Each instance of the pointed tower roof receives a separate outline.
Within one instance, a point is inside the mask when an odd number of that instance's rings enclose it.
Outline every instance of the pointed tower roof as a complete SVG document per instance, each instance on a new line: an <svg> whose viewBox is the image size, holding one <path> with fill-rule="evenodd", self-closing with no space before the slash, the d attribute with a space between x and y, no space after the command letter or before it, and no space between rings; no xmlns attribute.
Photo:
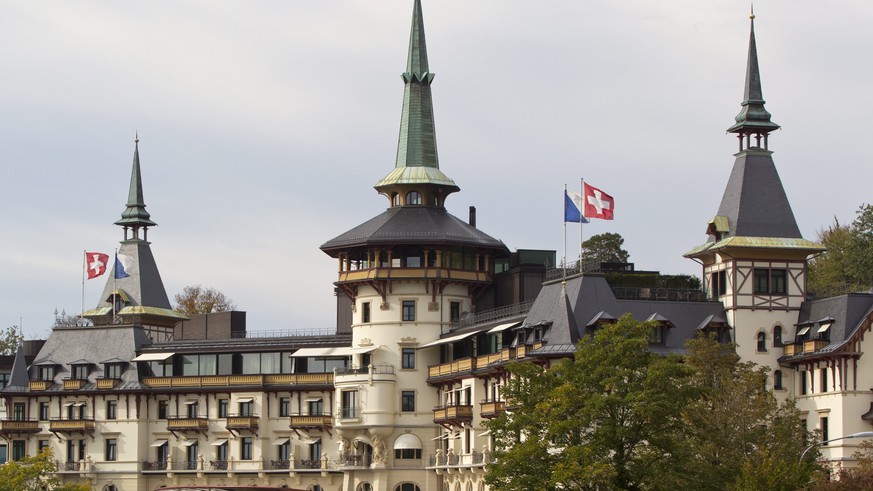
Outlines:
<svg viewBox="0 0 873 491"><path fill-rule="evenodd" d="M120 220L116 221L115 224L120 226L137 228L142 227L156 226L157 224L150 219L150 214L145 210L146 206L144 202L138 145L139 140L137 135L135 142L135 150L133 160L128 201Z"/></svg>
<svg viewBox="0 0 873 491"><path fill-rule="evenodd" d="M693 257L727 247L782 249L794 250L801 254L823 250L821 246L803 238L798 227L787 196L767 145L768 133L780 127L770 121L770 114L765 110L761 87L754 29L754 13L751 17L751 32L742 112L736 117L737 123L727 131L738 134L739 150L716 216L709 221L707 231L710 238L707 243L686 253L685 257Z"/></svg>
<svg viewBox="0 0 873 491"><path fill-rule="evenodd" d="M187 317L173 311L166 292L146 235L148 227L156 225L149 217L143 201L141 172L137 137L127 207L120 220L114 223L124 227L125 233L112 268L97 307L82 314L98 325L114 322L113 315L125 317L132 322L146 322L159 326L171 326ZM143 238L138 235L141 228L144 232ZM127 235L129 230L133 232L132 236ZM119 264L123 265L124 271L119 268Z"/></svg>
<svg viewBox="0 0 873 491"><path fill-rule="evenodd" d="M780 128L777 124L770 121L771 115L764 107L765 102L763 98L754 27L754 12L750 16L750 35L744 93L744 99L741 104L742 108L739 114L735 117L736 123L726 131L733 133L765 134Z"/></svg>
<svg viewBox="0 0 873 491"><path fill-rule="evenodd" d="M442 187L445 194L458 191L458 186L439 169L435 131L431 87L434 76L429 70L423 19L420 0L415 0L413 14L406 71L402 76L404 83L404 97L395 169L374 186L378 191L383 192L396 185L432 185Z"/></svg>
<svg viewBox="0 0 873 491"><path fill-rule="evenodd" d="M23 341L17 348L9 380L7 387L27 387L29 383L29 377L27 369L27 364L25 358L25 351Z"/></svg>

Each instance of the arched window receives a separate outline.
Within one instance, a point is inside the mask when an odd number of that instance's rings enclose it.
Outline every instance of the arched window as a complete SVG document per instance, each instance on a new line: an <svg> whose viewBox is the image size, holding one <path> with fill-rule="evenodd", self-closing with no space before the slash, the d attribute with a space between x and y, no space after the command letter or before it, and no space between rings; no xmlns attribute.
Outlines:
<svg viewBox="0 0 873 491"><path fill-rule="evenodd" d="M416 191L410 191L406 196L406 205L421 205L421 194Z"/></svg>
<svg viewBox="0 0 873 491"><path fill-rule="evenodd" d="M357 486L356 491L371 491L373 490L372 485L368 482L362 482Z"/></svg>
<svg viewBox="0 0 873 491"><path fill-rule="evenodd" d="M774 381L774 389L779 390L783 389L782 380L782 374L781 370L775 370L773 375Z"/></svg>
<svg viewBox="0 0 873 491"><path fill-rule="evenodd" d="M757 351L760 352L766 352L766 336L764 332L759 332L757 336Z"/></svg>
<svg viewBox="0 0 873 491"><path fill-rule="evenodd" d="M415 483L405 482L407 483L402 483L398 485L395 489L395 491L420 491L420 488Z"/></svg>
<svg viewBox="0 0 873 491"><path fill-rule="evenodd" d="M465 489L465 491L473 491L473 486L472 482L468 481L466 484Z"/></svg>
<svg viewBox="0 0 873 491"><path fill-rule="evenodd" d="M308 491L324 491L322 487L321 486L317 484L314 484L308 488Z"/></svg>
<svg viewBox="0 0 873 491"><path fill-rule="evenodd" d="M782 345L782 330L781 326L778 325L773 328L773 346L776 347L781 347Z"/></svg>

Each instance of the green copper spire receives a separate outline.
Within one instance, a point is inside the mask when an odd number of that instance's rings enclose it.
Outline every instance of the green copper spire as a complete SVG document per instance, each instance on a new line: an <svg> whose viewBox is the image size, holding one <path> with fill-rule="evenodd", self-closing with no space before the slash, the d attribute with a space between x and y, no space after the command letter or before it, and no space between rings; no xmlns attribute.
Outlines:
<svg viewBox="0 0 873 491"><path fill-rule="evenodd" d="M406 71L402 76L404 83L404 97L395 168L391 173L376 184L375 188L381 192L387 192L387 188L398 184L433 185L444 187L444 195L459 190L453 181L439 170L431 89L434 74L429 72L424 26L420 0L415 0L413 14Z"/></svg>
<svg viewBox="0 0 873 491"><path fill-rule="evenodd" d="M147 229L150 226L156 226L157 224L150 220L150 215L145 209L146 206L144 202L143 195L138 146L138 135L135 141L135 149L130 184L128 201L126 207L119 220L114 224L125 227L125 240L127 240L127 231L128 227L132 228L134 232L134 239L138 239L138 232L139 228Z"/></svg>
<svg viewBox="0 0 873 491"><path fill-rule="evenodd" d="M755 135L758 142L756 146L760 146L760 137L764 136L766 148L766 135L780 126L770 121L771 115L764 107L765 102L763 98L760 76L754 28L754 12L750 16L751 23L749 47L743 104L742 109L735 119L736 123L726 131L733 133L737 133L740 139L747 137L747 149L751 144L750 136Z"/></svg>

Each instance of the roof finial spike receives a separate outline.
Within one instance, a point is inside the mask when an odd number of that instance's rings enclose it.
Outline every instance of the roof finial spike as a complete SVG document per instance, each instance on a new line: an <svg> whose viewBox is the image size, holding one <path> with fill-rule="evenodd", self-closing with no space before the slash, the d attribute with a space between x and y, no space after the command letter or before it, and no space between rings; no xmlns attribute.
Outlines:
<svg viewBox="0 0 873 491"><path fill-rule="evenodd" d="M137 144L139 143L138 130L135 133L135 143Z"/></svg>
<svg viewBox="0 0 873 491"><path fill-rule="evenodd" d="M744 86L744 98L741 104L742 109L735 119L736 123L726 131L733 133L765 135L779 128L779 126L770 120L771 114L765 109L761 82L754 24L754 15L753 12L750 16L750 29L746 75Z"/></svg>
<svg viewBox="0 0 873 491"><path fill-rule="evenodd" d="M755 19L754 8L754 6L752 2L750 5L751 6L750 11L750 19L753 20Z"/></svg>

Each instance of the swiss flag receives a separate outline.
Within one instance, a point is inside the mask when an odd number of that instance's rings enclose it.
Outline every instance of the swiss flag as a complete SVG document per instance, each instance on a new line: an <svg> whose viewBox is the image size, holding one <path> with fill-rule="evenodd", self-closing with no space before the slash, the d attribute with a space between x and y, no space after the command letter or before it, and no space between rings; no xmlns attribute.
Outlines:
<svg viewBox="0 0 873 491"><path fill-rule="evenodd" d="M584 183L583 187L584 209L584 215L588 218L594 218L608 220L614 219L614 201L613 197L603 192L599 189Z"/></svg>
<svg viewBox="0 0 873 491"><path fill-rule="evenodd" d="M85 252L85 261L88 279L93 279L105 273L108 265L109 255L97 252Z"/></svg>

